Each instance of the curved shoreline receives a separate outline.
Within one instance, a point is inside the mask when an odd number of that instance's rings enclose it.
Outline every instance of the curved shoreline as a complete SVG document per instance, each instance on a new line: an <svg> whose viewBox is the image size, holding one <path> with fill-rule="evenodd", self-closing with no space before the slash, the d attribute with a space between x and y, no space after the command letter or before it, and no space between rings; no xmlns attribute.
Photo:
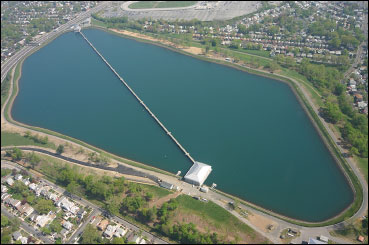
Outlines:
<svg viewBox="0 0 369 245"><path fill-rule="evenodd" d="M302 102L304 98L299 97L295 87L292 86L297 84L292 82L290 78L282 76L282 77L278 79L275 74L269 74L261 70L241 67L228 62L222 62L221 60L217 60L190 54L177 49L142 39L135 38L118 33L100 27L97 28L114 34L123 36L127 38L134 39L138 41L145 42L166 48L171 50L177 52L210 62L228 66L242 71L266 77L289 84L289 85L297 98L300 104L303 103L302 107L308 112L308 108L305 108L306 105ZM11 106L15 99L19 89L17 87L17 92L14 97L13 91L4 104L4 109L9 109L9 99L12 99L10 107L10 111L7 110L8 117L9 115L12 122L18 126L23 127L55 136L76 144L80 145L98 152L102 152L107 153L109 157L112 156L115 160L122 161L122 159L131 161L131 163L124 162L127 164L137 163L141 165L140 167L148 167L151 169L159 170L161 173L163 170L141 163L127 159L123 157L117 156L104 150L98 148L82 141L66 135L46 129L25 124L15 121L11 117ZM332 218L318 222L312 222L304 221L284 216L262 207L244 200L241 200L256 209L262 209L262 212L267 213L267 214L292 223L298 223L309 226L312 225L319 226L319 224L326 223L339 217L349 209L355 201L356 196L350 205ZM18 82L21 76L21 69L23 62L30 54L23 58L20 64L20 73L16 82L18 86ZM310 113L307 113L312 122L315 127L320 128L315 123ZM173 174L164 170L165 174L173 176ZM229 194L223 193L233 198L240 199ZM44 46L43 44L39 49L35 50L32 54ZM283 77L291 81L286 81L282 79ZM341 168L342 171L343 169L342 165L338 163ZM320 130L318 130L320 136L322 137ZM347 179L347 173L343 171ZM351 180L349 177L349 181L352 186ZM51 40L44 45L46 45L53 40ZM329 143L324 141L326 145Z"/></svg>

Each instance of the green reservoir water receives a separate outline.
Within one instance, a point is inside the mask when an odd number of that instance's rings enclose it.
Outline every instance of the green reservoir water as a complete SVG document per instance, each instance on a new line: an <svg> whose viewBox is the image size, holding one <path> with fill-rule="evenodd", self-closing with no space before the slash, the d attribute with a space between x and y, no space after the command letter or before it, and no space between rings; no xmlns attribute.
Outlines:
<svg viewBox="0 0 369 245"><path fill-rule="evenodd" d="M308 221L322 221L335 215L348 206L353 199L353 195L348 184L289 87L283 83L216 64L203 61L156 46L122 38L96 29L83 30L86 36L196 160L212 165L213 171L205 184L217 183L219 189L286 216ZM191 163L87 43L79 33L64 34L25 60L20 81L20 90L11 113L15 120L31 125L47 128L74 137L118 155L176 173L179 169L184 173L191 167Z"/></svg>

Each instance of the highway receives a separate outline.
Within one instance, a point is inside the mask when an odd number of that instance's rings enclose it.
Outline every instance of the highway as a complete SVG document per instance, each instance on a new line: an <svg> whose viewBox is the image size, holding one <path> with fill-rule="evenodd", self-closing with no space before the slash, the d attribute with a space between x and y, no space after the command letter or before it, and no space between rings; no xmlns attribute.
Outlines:
<svg viewBox="0 0 369 245"><path fill-rule="evenodd" d="M64 32L71 28L72 26L89 17L93 13L97 12L106 7L111 3L108 1L97 5L97 6L82 13L72 20L60 26L54 30L50 32L45 34L36 41L37 43L42 44ZM19 61L29 54L35 50L39 48L39 46L31 46L27 45L20 50L10 58L1 65L1 84L8 73L12 68Z"/></svg>

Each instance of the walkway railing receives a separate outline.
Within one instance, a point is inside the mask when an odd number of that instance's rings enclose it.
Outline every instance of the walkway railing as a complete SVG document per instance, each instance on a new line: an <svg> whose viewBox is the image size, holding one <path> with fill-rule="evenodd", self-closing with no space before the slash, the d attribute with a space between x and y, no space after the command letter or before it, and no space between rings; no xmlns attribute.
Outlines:
<svg viewBox="0 0 369 245"><path fill-rule="evenodd" d="M146 110L156 121L166 133L176 144L185 154L194 164L196 162L184 148L171 133L161 122L150 109L146 105L123 79L107 61L98 51L92 44L85 36L81 31L80 33L82 36L88 43L93 49L108 66L120 80L128 89L141 104Z"/></svg>

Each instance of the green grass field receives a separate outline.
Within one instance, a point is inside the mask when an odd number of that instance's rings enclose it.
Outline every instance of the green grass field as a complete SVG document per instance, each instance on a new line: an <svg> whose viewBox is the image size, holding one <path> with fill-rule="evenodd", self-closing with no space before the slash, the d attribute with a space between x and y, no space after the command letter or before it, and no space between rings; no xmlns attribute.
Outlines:
<svg viewBox="0 0 369 245"><path fill-rule="evenodd" d="M32 139L28 138L25 137L17 133L13 133L2 131L1 132L1 146L11 146L30 145L34 145L42 147L48 147L46 148L56 149L56 146L52 143L48 142L47 144L42 144L34 142Z"/></svg>
<svg viewBox="0 0 369 245"><path fill-rule="evenodd" d="M132 9L136 9L155 8L170 8L183 7L187 7L195 4L198 1L166 1L162 2L156 1L141 1L129 5L129 8Z"/></svg>
<svg viewBox="0 0 369 245"><path fill-rule="evenodd" d="M361 171L364 175L367 182L368 184L368 158L362 158L355 156L355 159L358 164L359 167Z"/></svg>
<svg viewBox="0 0 369 245"><path fill-rule="evenodd" d="M143 185L141 185L145 192L149 192L153 193L155 197L160 198L161 198L168 195L172 193L172 192L163 188L155 186L141 184Z"/></svg>
<svg viewBox="0 0 369 245"><path fill-rule="evenodd" d="M179 210L189 211L195 213L214 224L217 226L224 226L230 229L234 229L251 235L254 234L254 230L245 224L240 221L234 216L225 209L210 201L208 202L203 202L196 200L189 196L185 195L181 195L176 198L179 203Z"/></svg>
<svg viewBox="0 0 369 245"><path fill-rule="evenodd" d="M248 50L240 48L241 49L237 49L237 51L241 52L255 55L267 58L270 58L270 54L269 54L270 52L269 51L261 50Z"/></svg>

